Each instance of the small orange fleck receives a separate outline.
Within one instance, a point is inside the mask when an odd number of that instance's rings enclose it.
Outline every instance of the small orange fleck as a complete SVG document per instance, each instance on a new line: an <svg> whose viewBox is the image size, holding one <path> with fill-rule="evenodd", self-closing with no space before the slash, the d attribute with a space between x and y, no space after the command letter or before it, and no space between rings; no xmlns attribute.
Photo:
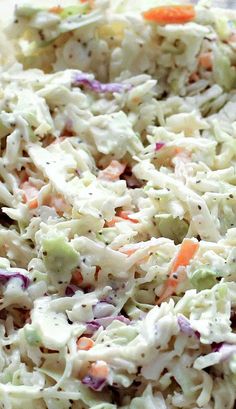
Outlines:
<svg viewBox="0 0 236 409"><path fill-rule="evenodd" d="M49 10L49 12L56 14L60 14L63 10L63 9L62 7L58 5L58 6L51 7Z"/></svg>
<svg viewBox="0 0 236 409"><path fill-rule="evenodd" d="M82 337L77 340L77 345L78 349L83 350L87 350L91 349L94 345L94 341L91 339L87 337L83 337L85 336Z"/></svg>
<svg viewBox="0 0 236 409"><path fill-rule="evenodd" d="M199 65L208 70L212 70L213 65L213 61L212 52L204 52L206 53L202 53L199 57Z"/></svg>

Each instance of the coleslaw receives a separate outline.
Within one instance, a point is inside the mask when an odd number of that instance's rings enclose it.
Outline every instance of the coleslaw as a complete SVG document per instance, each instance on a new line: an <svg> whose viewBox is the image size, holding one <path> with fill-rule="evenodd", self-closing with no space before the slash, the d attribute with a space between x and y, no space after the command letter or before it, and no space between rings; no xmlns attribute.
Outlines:
<svg viewBox="0 0 236 409"><path fill-rule="evenodd" d="M0 409L10 409L121 409L178 409L234 409L236 397L236 174L236 67L236 20L205 5L192 6L178 2L153 0L134 2L127 0L81 0L77 5L43 8L23 4L16 7L14 19L7 32L15 48L17 62L0 68L0 139L1 143L0 216Z"/></svg>

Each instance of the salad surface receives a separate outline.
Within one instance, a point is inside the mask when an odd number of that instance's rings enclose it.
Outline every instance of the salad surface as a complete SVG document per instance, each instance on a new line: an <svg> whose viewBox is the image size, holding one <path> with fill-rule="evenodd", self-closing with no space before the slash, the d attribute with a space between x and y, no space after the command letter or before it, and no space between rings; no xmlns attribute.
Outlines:
<svg viewBox="0 0 236 409"><path fill-rule="evenodd" d="M184 409L234 409L236 396L236 71L236 18L200 3L197 7L180 1L82 0L70 6L39 7L23 4L18 5L6 34L15 50L16 62L1 67L0 84L0 360L0 409Z"/></svg>

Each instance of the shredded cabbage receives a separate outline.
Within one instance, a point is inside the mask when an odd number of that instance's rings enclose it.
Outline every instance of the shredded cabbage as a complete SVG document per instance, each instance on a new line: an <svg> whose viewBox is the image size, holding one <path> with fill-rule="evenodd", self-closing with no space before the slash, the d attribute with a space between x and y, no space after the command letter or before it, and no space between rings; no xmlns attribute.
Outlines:
<svg viewBox="0 0 236 409"><path fill-rule="evenodd" d="M0 135L1 141L0 174L0 407L6 409L175 409L234 409L236 400L236 336L235 325L236 303L236 96L235 25L223 10L222 14L202 3L195 7L196 17L184 24L160 24L146 21L143 11L160 6L184 6L178 1L88 0L65 5L46 7L21 4L16 7L14 21L6 30L17 59L17 63L2 65L0 79Z"/></svg>

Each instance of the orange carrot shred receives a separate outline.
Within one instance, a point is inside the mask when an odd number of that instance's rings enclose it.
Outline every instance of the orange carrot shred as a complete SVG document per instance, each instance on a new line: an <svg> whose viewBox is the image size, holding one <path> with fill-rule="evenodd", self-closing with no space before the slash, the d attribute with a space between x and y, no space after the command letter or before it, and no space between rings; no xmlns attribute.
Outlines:
<svg viewBox="0 0 236 409"><path fill-rule="evenodd" d="M114 227L114 225L118 222L122 221L123 220L127 220L133 223L139 223L139 220L134 218L130 216L132 213L131 211L121 210L120 210L116 212L116 216L113 217L110 221L106 221L106 227Z"/></svg>
<svg viewBox="0 0 236 409"><path fill-rule="evenodd" d="M199 243L194 241L190 239L186 239L182 242L180 250L172 266L171 270L171 274L177 271L178 267L182 266L186 267L194 256L199 247Z"/></svg>
<svg viewBox="0 0 236 409"><path fill-rule="evenodd" d="M43 204L50 207L55 209L58 215L61 216L69 209L69 205L66 202L63 196L59 194L55 194L53 195L49 195L45 198L44 199Z"/></svg>
<svg viewBox="0 0 236 409"><path fill-rule="evenodd" d="M128 220L134 223L139 223L139 220L134 218L129 215L133 213L132 212L123 210L122 210L117 212L117 216L123 219Z"/></svg>
<svg viewBox="0 0 236 409"><path fill-rule="evenodd" d="M99 172L98 178L101 179L103 179L111 181L115 181L119 180L119 178L124 171L126 167L126 165L121 163L120 162L116 160L112 160L108 166L103 170Z"/></svg>
<svg viewBox="0 0 236 409"><path fill-rule="evenodd" d="M28 205L29 209L33 210L31 209L36 209L38 206L39 205L38 202L37 198L34 199L29 201Z"/></svg>
<svg viewBox="0 0 236 409"><path fill-rule="evenodd" d="M172 6L162 6L150 9L144 12L143 15L146 20L160 24L179 24L186 23L193 20L196 15L195 9L193 5L174 5Z"/></svg>
<svg viewBox="0 0 236 409"><path fill-rule="evenodd" d="M210 52L205 52L200 55L198 60L200 65L201 66L206 69L209 70L211 70L213 66L213 62L212 53Z"/></svg>
<svg viewBox="0 0 236 409"><path fill-rule="evenodd" d="M114 227L116 223L122 220L120 217L114 216L116 217L114 217L110 220L105 222L105 227Z"/></svg>
<svg viewBox="0 0 236 409"><path fill-rule="evenodd" d="M108 374L109 374L109 370L108 366L105 362L101 362L101 361L92 364L89 370L89 375L93 376L97 378L107 378Z"/></svg>
<svg viewBox="0 0 236 409"><path fill-rule="evenodd" d="M92 9L94 8L94 0L80 0L81 3L88 3L88 4L91 10Z"/></svg>
<svg viewBox="0 0 236 409"><path fill-rule="evenodd" d="M28 181L24 181L20 186L20 187L24 192L24 196L23 198L25 203L29 203L28 204L29 209L34 209L38 207L38 198L37 200L38 194L38 189L32 184Z"/></svg>
<svg viewBox="0 0 236 409"><path fill-rule="evenodd" d="M126 256L131 256L133 254L138 250L136 249L126 249L128 250L124 249L121 248L119 251L122 253L128 255Z"/></svg>
<svg viewBox="0 0 236 409"><path fill-rule="evenodd" d="M77 348L80 350L87 350L91 349L94 345L94 341L91 339L87 337L82 337L78 339L76 345L77 343Z"/></svg>
<svg viewBox="0 0 236 409"><path fill-rule="evenodd" d="M157 304L159 304L174 293L178 285L186 279L186 274L185 269L177 273L178 267L185 267L189 264L191 260L195 255L199 247L199 243L194 241L190 239L185 239L182 243L179 251L171 267L170 274L164 287L164 290L162 294L159 298Z"/></svg>
<svg viewBox="0 0 236 409"><path fill-rule="evenodd" d="M58 6L51 7L49 10L49 12L57 14L60 14L63 10L63 8L62 7L58 5Z"/></svg>

